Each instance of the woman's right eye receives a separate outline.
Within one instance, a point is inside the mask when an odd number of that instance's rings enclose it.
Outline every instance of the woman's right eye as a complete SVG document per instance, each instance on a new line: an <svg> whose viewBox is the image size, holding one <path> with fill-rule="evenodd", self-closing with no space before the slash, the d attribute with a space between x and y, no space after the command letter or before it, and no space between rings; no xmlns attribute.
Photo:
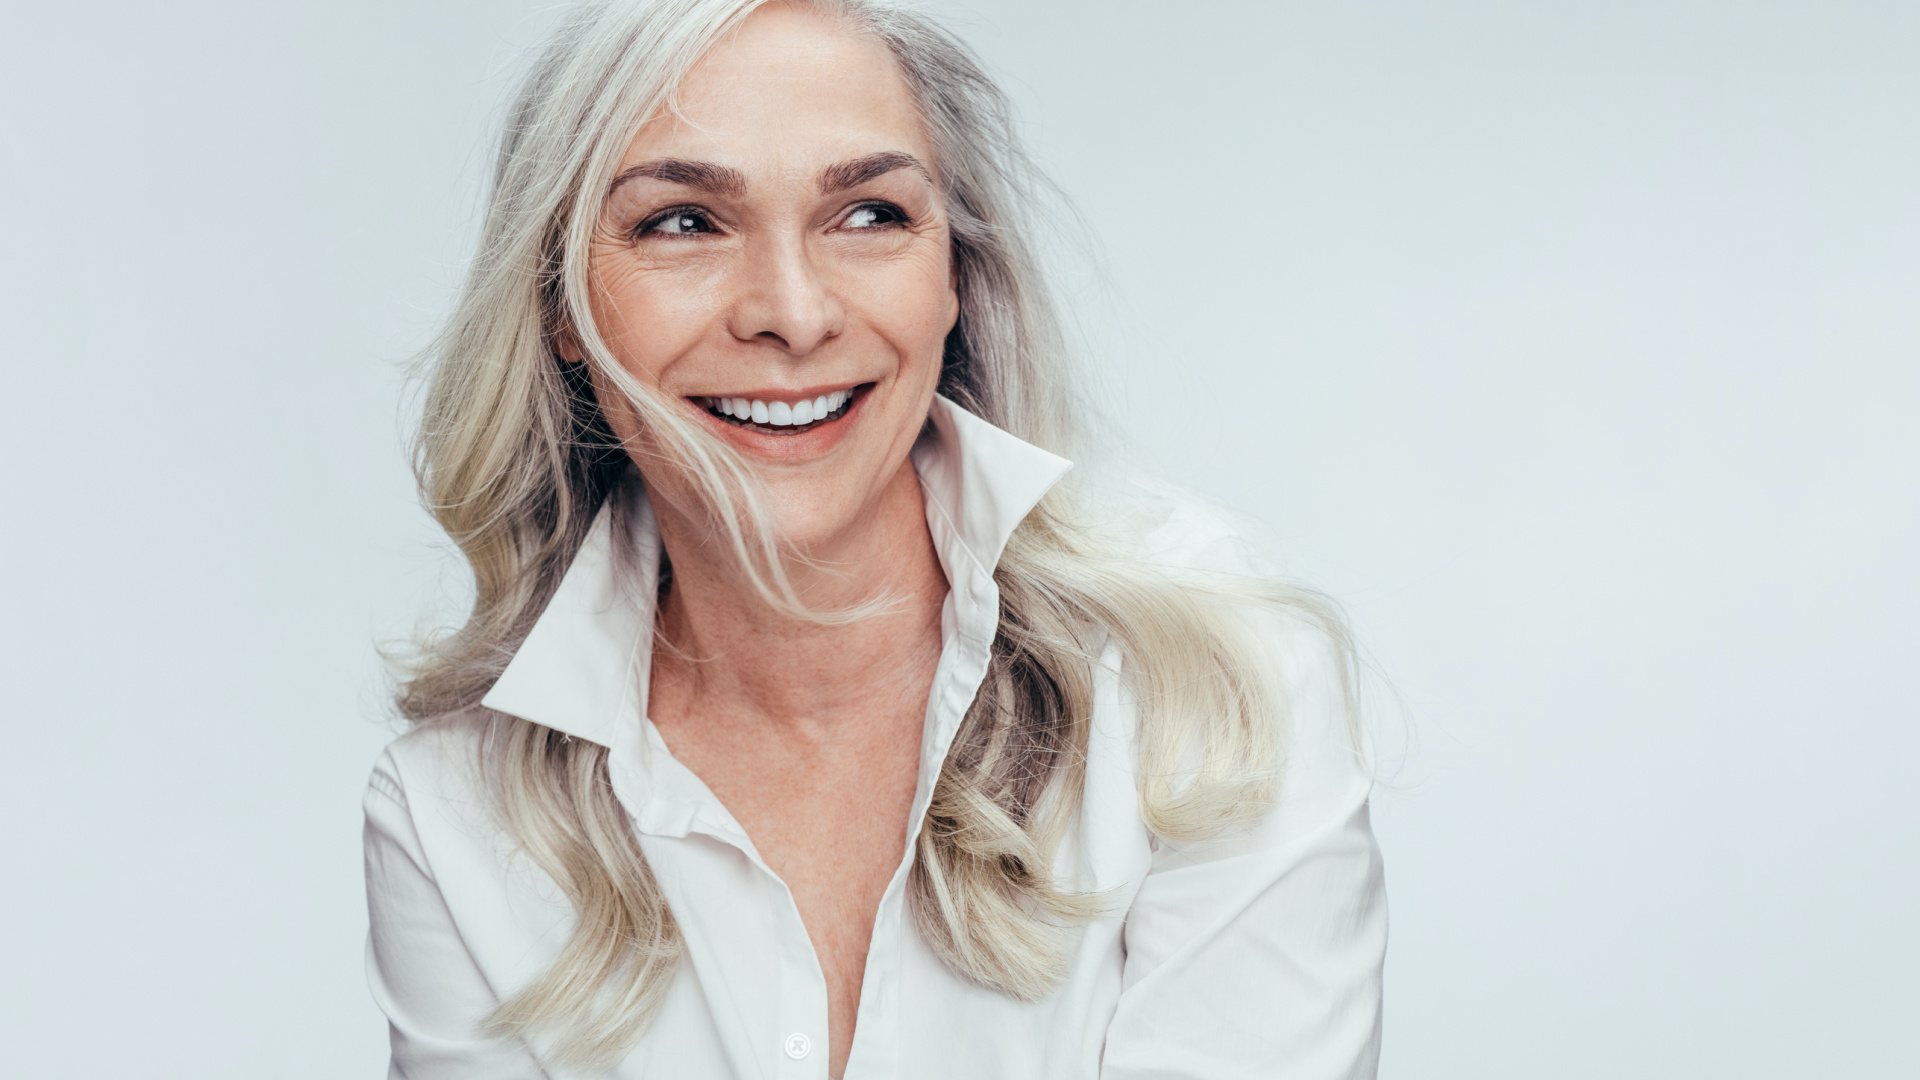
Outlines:
<svg viewBox="0 0 1920 1080"><path fill-rule="evenodd" d="M711 221L703 211L682 208L669 211L644 223L636 232L640 235L656 235L683 236L716 231Z"/></svg>

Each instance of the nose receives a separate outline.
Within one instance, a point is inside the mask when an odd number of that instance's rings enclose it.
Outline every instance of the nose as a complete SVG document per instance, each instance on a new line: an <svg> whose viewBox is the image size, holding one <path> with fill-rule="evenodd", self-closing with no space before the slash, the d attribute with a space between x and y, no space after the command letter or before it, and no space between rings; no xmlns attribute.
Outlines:
<svg viewBox="0 0 1920 1080"><path fill-rule="evenodd" d="M802 238L789 236L769 239L747 251L740 293L729 318L729 329L738 340L773 343L793 357L803 357L841 332L845 321L845 310L823 279Z"/></svg>

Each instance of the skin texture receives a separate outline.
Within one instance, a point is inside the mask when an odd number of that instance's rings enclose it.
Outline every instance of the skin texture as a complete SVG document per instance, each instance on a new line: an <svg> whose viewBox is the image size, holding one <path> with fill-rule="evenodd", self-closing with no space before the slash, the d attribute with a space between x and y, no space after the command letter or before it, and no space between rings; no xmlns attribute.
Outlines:
<svg viewBox="0 0 1920 1080"><path fill-rule="evenodd" d="M847 606L883 591L903 599L888 614L833 629L779 617L744 583L686 482L652 459L630 405L601 378L595 387L614 430L636 450L674 572L655 651L648 712L675 755L696 773L740 822L765 862L789 887L822 966L829 999L829 1074L841 1076L853 1038L865 960L879 899L905 854L925 708L940 647L939 612L948 587L929 536L920 489L907 455L925 420L938 378L944 340L959 314L931 141L886 47L804 7L764 7L696 67L682 86L680 115L655 117L633 138L602 216L591 258L596 326L621 366L643 384L663 392L747 456L765 482L779 526L820 566L792 568L803 597L817 607ZM711 395L788 400L859 386L847 413L795 436L727 424L690 399Z"/></svg>

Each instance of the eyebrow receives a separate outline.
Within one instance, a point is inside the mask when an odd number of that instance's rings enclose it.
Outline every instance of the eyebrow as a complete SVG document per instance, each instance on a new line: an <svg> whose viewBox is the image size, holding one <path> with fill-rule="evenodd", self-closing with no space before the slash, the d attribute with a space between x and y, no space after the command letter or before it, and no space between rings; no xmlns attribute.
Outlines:
<svg viewBox="0 0 1920 1080"><path fill-rule="evenodd" d="M715 163L673 158L664 158L637 164L620 172L609 186L609 197L631 179L651 178L716 194L738 197L744 195L747 187L746 176L738 170ZM822 194L834 194L903 168L917 171L931 183L931 173L919 159L904 152L886 151L832 165L823 170L817 183Z"/></svg>
<svg viewBox="0 0 1920 1080"><path fill-rule="evenodd" d="M622 171L609 186L609 196L630 180L641 178L652 178L717 194L736 196L743 195L747 186L744 174L729 167L707 162L669 158L644 162Z"/></svg>
<svg viewBox="0 0 1920 1080"><path fill-rule="evenodd" d="M818 184L822 194L831 194L854 187L886 174L903 168L916 170L931 183L933 178L925 165L912 155L896 151L887 151L832 165L822 171Z"/></svg>

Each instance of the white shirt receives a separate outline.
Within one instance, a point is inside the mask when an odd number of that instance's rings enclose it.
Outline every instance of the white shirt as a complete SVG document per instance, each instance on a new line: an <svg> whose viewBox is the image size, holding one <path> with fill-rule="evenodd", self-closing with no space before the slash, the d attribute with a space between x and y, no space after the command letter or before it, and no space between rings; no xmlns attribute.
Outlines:
<svg viewBox="0 0 1920 1080"><path fill-rule="evenodd" d="M1289 746L1279 802L1254 830L1198 844L1156 839L1139 820L1133 743L1134 713L1114 648L1099 665L1082 808L1054 866L1059 882L1111 893L1111 914L1080 929L1064 983L1045 1000L1027 1004L966 982L944 967L917 933L905 899L914 846L910 839L877 911L844 1080L1373 1078L1377 1061L1386 924L1382 869L1368 820L1369 777L1349 735L1331 652L1313 631L1271 619L1272 658L1287 689ZM551 601L483 705L610 747L610 779L686 940L685 956L661 1008L635 1049L610 1075L631 1080L823 1080L827 1075L827 986L794 902L725 806L670 752L645 713L660 540L650 512L634 514L639 567L616 568L609 513L603 512ZM474 726L453 725L400 737L376 765L365 804L370 986L391 1023L393 1077L470 1079L569 1075L544 1063L523 1041L478 1035L477 1020L554 961L573 918L559 887L511 848L476 781ZM907 835L916 838L945 754L985 672L999 611L992 571L1013 529L1070 465L937 398L933 432L913 450L933 540L951 588L942 610L942 650L925 714L921 770ZM1175 499L1133 513L1130 539L1147 558L1188 567L1251 570L1244 547L1217 516Z"/></svg>

